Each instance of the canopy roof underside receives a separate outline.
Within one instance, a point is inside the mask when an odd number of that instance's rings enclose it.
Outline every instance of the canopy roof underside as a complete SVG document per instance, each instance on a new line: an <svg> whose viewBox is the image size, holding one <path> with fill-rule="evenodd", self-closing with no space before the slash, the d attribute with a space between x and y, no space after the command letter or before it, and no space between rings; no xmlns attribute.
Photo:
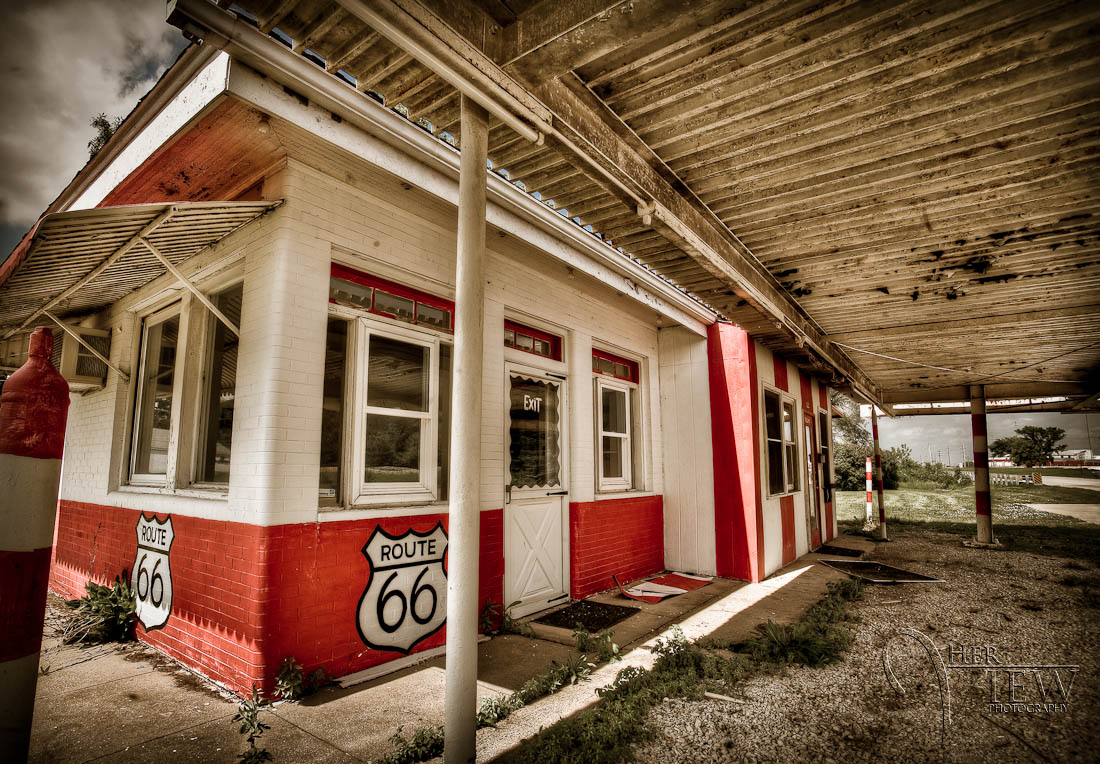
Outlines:
<svg viewBox="0 0 1100 764"><path fill-rule="evenodd" d="M1097 60L1100 5L1084 2L915 1L886 4L864 0L773 2L644 0L591 2L458 1L422 4L539 99L563 90L591 107L662 176L738 239L834 346L855 361L885 394L984 381L1090 382L1100 364L1100 212L1097 202L1100 72ZM494 118L488 147L493 166L548 199L776 350L806 359L804 348L683 246L678 246L558 142L534 145ZM242 0L232 7L258 27L362 92L373 91L436 134L446 130L461 144L457 90L333 0Z"/></svg>

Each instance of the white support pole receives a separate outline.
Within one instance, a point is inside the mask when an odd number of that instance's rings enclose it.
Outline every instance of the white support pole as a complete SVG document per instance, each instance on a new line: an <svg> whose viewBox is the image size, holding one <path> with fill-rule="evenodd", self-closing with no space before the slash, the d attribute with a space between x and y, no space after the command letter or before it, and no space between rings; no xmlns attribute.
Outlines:
<svg viewBox="0 0 1100 764"><path fill-rule="evenodd" d="M53 314L47 310L43 310L42 314L56 324L66 333L71 336L74 340L107 366L115 371L125 382L129 383L129 375L124 372L84 339L75 329L63 322Z"/></svg>
<svg viewBox="0 0 1100 764"><path fill-rule="evenodd" d="M186 288L215 316L236 336L240 336L240 329L217 308L209 298L204 294L162 253L150 242L144 237L141 241L151 254L160 261L171 274Z"/></svg>
<svg viewBox="0 0 1100 764"><path fill-rule="evenodd" d="M478 584L481 436L484 311L484 254L485 250L488 112L464 94L461 98L461 154L458 213L454 364L450 445L450 484L445 712L445 764L468 764L476 759L477 604Z"/></svg>

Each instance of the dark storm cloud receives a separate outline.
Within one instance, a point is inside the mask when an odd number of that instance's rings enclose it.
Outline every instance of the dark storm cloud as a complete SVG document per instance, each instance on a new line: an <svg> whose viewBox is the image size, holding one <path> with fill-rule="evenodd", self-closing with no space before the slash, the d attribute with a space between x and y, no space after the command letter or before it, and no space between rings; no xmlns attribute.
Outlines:
<svg viewBox="0 0 1100 764"><path fill-rule="evenodd" d="M87 143L96 134L89 121L102 111L112 118L127 115L185 44L178 31L164 23L165 3L161 0L37 0L33 2L2 2L0 33L0 103L4 104L0 127L0 261L5 258L13 246L88 159Z"/></svg>

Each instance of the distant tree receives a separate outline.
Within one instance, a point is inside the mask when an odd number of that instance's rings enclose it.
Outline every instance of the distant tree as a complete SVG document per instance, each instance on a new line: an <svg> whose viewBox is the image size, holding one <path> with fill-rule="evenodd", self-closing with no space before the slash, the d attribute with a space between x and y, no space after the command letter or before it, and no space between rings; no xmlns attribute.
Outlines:
<svg viewBox="0 0 1100 764"><path fill-rule="evenodd" d="M872 439L871 434L864 424L859 414L859 406L855 401L836 390L832 390L830 397L831 406L840 413L839 417L834 413L832 424L834 438L840 443L869 449L872 445Z"/></svg>
<svg viewBox="0 0 1100 764"><path fill-rule="evenodd" d="M89 159L93 158L103 147L116 131L123 121L123 117L117 117L112 120L108 118L106 114L102 112L90 121L90 125L97 130L96 136L88 142Z"/></svg>
<svg viewBox="0 0 1100 764"><path fill-rule="evenodd" d="M1045 464L1051 461L1055 452L1063 448L1065 444L1060 442L1065 434L1064 429L1055 427L1044 427L1026 426L1016 430L1014 436L997 439L989 445L990 452L996 456L1009 456L1014 463L1028 467Z"/></svg>

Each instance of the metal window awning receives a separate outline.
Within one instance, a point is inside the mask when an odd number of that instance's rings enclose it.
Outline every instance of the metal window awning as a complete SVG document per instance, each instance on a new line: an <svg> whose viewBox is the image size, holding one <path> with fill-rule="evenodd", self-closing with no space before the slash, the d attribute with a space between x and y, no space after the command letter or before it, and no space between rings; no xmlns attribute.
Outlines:
<svg viewBox="0 0 1100 764"><path fill-rule="evenodd" d="M101 310L170 270L178 279L182 276L176 268L191 258L280 205L281 201L210 202L131 205L55 213L43 217L5 262L0 265L0 337L9 337L22 329L42 321ZM186 279L180 279L186 288L194 288Z"/></svg>

